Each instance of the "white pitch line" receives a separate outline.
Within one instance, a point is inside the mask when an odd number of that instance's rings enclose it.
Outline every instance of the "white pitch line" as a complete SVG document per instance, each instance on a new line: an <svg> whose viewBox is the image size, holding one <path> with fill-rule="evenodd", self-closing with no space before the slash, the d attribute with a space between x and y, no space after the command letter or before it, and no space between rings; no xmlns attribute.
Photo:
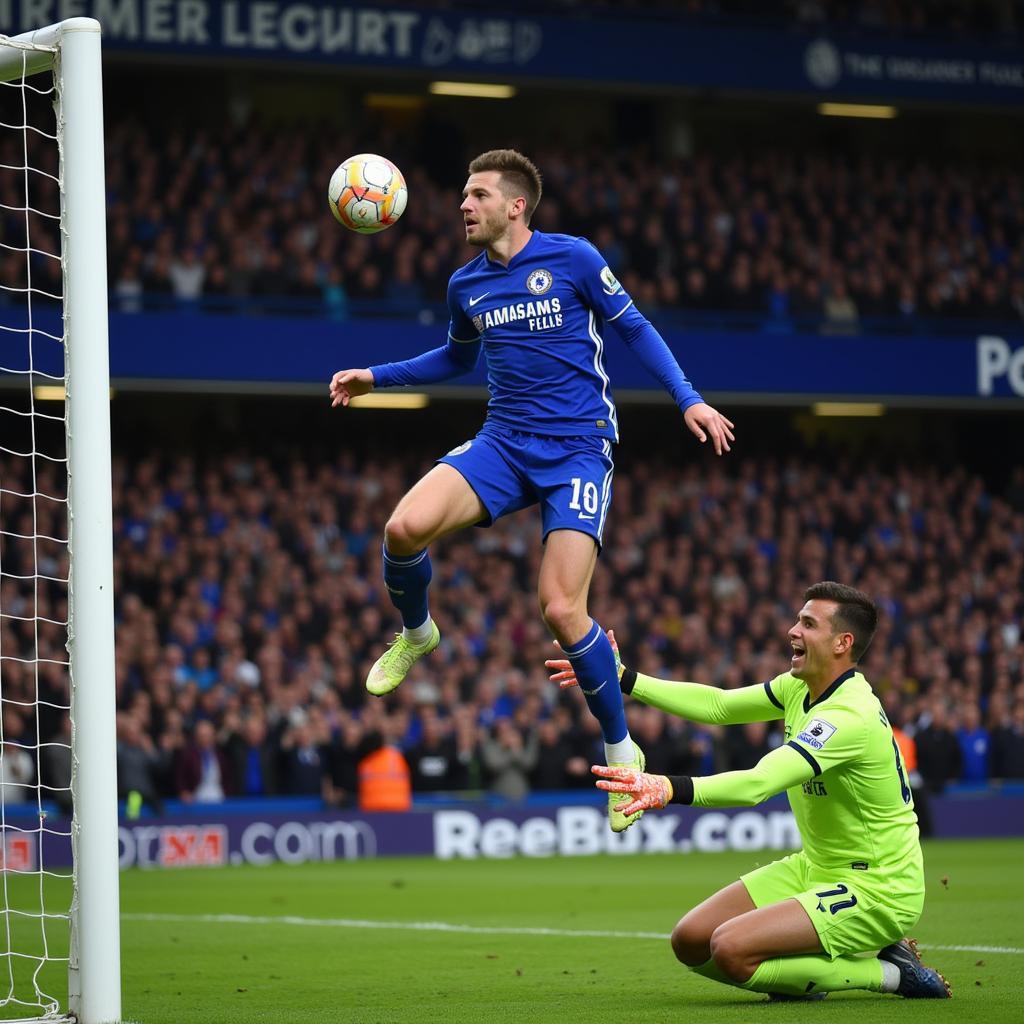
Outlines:
<svg viewBox="0 0 1024 1024"><path fill-rule="evenodd" d="M1012 954L1020 954L1024 953L1024 949L1012 947L1004 947L953 945L939 945L922 942L917 942L920 947L934 950L979 953Z"/></svg>
<svg viewBox="0 0 1024 1024"><path fill-rule="evenodd" d="M282 924L294 926L413 931L431 931L461 934L546 936L552 937L668 940L669 935L658 932L630 932L607 930L572 930L541 927L502 927L478 926L432 921L417 922L311 918L287 915L273 916L235 915L231 914L205 915L122 913L122 920L153 922L249 924L267 925ZM1024 948L993 946L947 945L918 942L919 946L930 950L998 954L1024 954Z"/></svg>

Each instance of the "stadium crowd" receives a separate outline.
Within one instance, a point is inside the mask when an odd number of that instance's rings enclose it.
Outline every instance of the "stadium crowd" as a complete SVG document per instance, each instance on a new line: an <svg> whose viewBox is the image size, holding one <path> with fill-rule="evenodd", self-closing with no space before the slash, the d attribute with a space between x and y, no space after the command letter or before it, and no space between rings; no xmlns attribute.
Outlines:
<svg viewBox="0 0 1024 1024"><path fill-rule="evenodd" d="M727 311L781 326L801 320L822 321L828 331L854 331L863 319L885 318L906 332L931 318L1024 319L1024 187L1019 169L927 165L774 152L748 159L701 156L691 161L662 161L635 149L628 154L550 146L534 153L545 175L546 195L534 219L538 229L589 236L645 310ZM119 309L132 309L153 295L172 301L236 302L344 316L350 301L376 303L382 310L410 314L444 304L450 272L477 254L465 245L459 209L460 167L440 185L427 166L407 166L412 197L401 227L370 239L337 229L321 195L339 154L358 147L354 139L326 143L306 133L252 131L224 139L172 135L161 148L140 126L125 124L115 129L108 145L110 204L110 281Z"/></svg>
<svg viewBox="0 0 1024 1024"><path fill-rule="evenodd" d="M443 643L387 701L367 697L362 679L398 623L380 578L380 528L391 507L424 467L421 454L305 460L292 451L280 461L240 450L223 458L115 460L118 757L122 792L159 808L166 797L213 802L234 795L307 794L341 805L354 800L359 760L381 742L399 747L409 765L414 793L485 788L512 799L532 790L590 786L589 764L601 759L600 733L578 694L550 685L542 662L553 653L531 592L541 551L536 518L529 511L439 544L430 599ZM859 585L878 601L884 616L864 665L925 788L938 792L948 783L1024 778L1024 488L1024 469L1000 495L966 473L793 460L741 459L726 468L644 461L620 475L591 610L617 633L626 662L647 673L732 687L768 679L789 666L785 634L805 585L832 576ZM32 523L24 468L10 462L4 470L3 517L16 527L2 537L3 799L30 798L37 767L55 799L68 764L61 740L68 700L63 645L66 558L56 502ZM700 773L749 765L782 739L775 725L722 729L690 725L629 701L630 726L655 772ZM40 494L60 494L58 476L44 469L35 483ZM39 695L38 725L27 707Z"/></svg>
<svg viewBox="0 0 1024 1024"><path fill-rule="evenodd" d="M545 177L546 195L535 216L537 228L591 237L643 310L685 323L714 321L779 331L806 325L826 332L964 330L963 321L1020 323L1024 316L1024 182L1019 167L760 151L748 158L702 154L691 160L665 160L632 145L628 154L602 145L579 149L555 144L530 148ZM458 205L464 167L459 139L437 148L398 138L377 138L379 150L394 155L407 172L412 199L400 227L371 238L348 233L332 221L322 193L340 154L367 148L365 140L296 128L272 130L252 123L224 132L152 130L131 119L111 124L106 144L109 223L108 252L112 308L126 312L147 308L204 307L213 311L284 312L344 318L352 312L443 318L448 276L476 253L465 245ZM0 301L21 303L27 262L17 249L25 232L23 174L0 176L0 206L7 249L0 257L7 288ZM61 275L54 218L33 214L31 270L36 302L61 293ZM30 184L34 209L58 211L55 180L36 174ZM0 164L20 164L19 141L13 136L0 142ZM39 144L40 170L53 159Z"/></svg>

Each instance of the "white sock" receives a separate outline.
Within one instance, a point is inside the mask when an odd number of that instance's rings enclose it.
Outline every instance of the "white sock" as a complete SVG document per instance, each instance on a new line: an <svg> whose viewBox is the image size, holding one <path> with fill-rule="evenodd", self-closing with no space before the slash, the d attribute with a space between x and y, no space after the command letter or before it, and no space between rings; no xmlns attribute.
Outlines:
<svg viewBox="0 0 1024 1024"><path fill-rule="evenodd" d="M428 613L426 620L419 626L411 629L407 627L403 627L403 637L411 643L417 646L422 646L430 640L432 633L432 620Z"/></svg>
<svg viewBox="0 0 1024 1024"><path fill-rule="evenodd" d="M616 764L620 765L631 764L636 758L635 747L628 733L622 741L604 744L607 761L608 765Z"/></svg>
<svg viewBox="0 0 1024 1024"><path fill-rule="evenodd" d="M901 973L898 966L882 959L881 963L883 975L880 991L889 993L897 991L901 978Z"/></svg>

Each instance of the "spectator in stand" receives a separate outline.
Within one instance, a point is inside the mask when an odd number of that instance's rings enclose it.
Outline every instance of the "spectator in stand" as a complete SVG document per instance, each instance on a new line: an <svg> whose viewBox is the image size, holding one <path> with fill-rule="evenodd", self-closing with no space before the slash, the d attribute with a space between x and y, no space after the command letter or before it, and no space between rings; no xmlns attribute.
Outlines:
<svg viewBox="0 0 1024 1024"><path fill-rule="evenodd" d="M727 729L725 734L726 762L730 771L746 770L755 766L761 758L770 752L778 743L772 744L767 722L754 722Z"/></svg>
<svg viewBox="0 0 1024 1024"><path fill-rule="evenodd" d="M203 286L206 275L206 268L200 259L196 250L192 248L188 248L169 264L168 274L174 296L180 303L197 303L203 293Z"/></svg>
<svg viewBox="0 0 1024 1024"><path fill-rule="evenodd" d="M324 798L327 805L333 807L351 806L355 804L358 791L358 765L365 753L369 753L371 748L361 749L364 743L364 730L358 719L350 716L345 718L338 733L334 738L327 754L327 770L324 783Z"/></svg>
<svg viewBox="0 0 1024 1024"><path fill-rule="evenodd" d="M409 810L412 804L411 775L408 764L397 744L398 720L383 718L379 729L367 733L362 742L360 759L357 765L358 781L358 807L364 811L400 811Z"/></svg>
<svg viewBox="0 0 1024 1024"><path fill-rule="evenodd" d="M849 294L846 283L841 276L837 274L828 291L823 304L825 323L822 328L822 333L831 335L856 334L858 330L858 307Z"/></svg>
<svg viewBox="0 0 1024 1024"><path fill-rule="evenodd" d="M407 751L405 756L411 771L413 792L428 792L447 791L463 788L463 767L459 760L455 740L432 708L431 713L422 715L422 733L419 741Z"/></svg>
<svg viewBox="0 0 1024 1024"><path fill-rule="evenodd" d="M536 762L530 773L529 781L531 790L558 790L570 788L571 782L567 767L573 756L573 750L568 738L560 729L555 720L549 718L539 722L536 727L538 744Z"/></svg>
<svg viewBox="0 0 1024 1024"><path fill-rule="evenodd" d="M144 307L143 297L144 293L143 254L141 248L137 245L131 247L119 263L116 273L111 279L113 283L112 290L114 300L112 304L117 311L125 313L137 313L142 311Z"/></svg>
<svg viewBox="0 0 1024 1024"><path fill-rule="evenodd" d="M0 747L0 802L3 806L27 803L35 800L38 792L35 782L35 770L33 759L28 750L6 733Z"/></svg>
<svg viewBox="0 0 1024 1024"><path fill-rule="evenodd" d="M936 700L931 706L927 724L917 732L914 738L917 746L918 763L922 778L930 791L937 794L942 792L948 783L960 777L962 769L962 751L956 735L949 726L945 703Z"/></svg>
<svg viewBox="0 0 1024 1024"><path fill-rule="evenodd" d="M161 756L148 733L142 728L136 714L122 713L117 716L117 743L116 754L118 789L118 798L126 802L127 817L136 818L142 806L147 804L159 817L165 811L160 793L162 768Z"/></svg>
<svg viewBox="0 0 1024 1024"><path fill-rule="evenodd" d="M218 744L214 725L210 721L200 720L195 724L193 741L180 751L175 771L175 784L178 798L187 803L221 803L231 791L231 779L228 759Z"/></svg>
<svg viewBox="0 0 1024 1024"><path fill-rule="evenodd" d="M960 712L960 724L955 734L961 751L961 781L973 783L985 783L989 776L990 742L989 732L982 724L980 709L976 703L966 702Z"/></svg>
<svg viewBox="0 0 1024 1024"><path fill-rule="evenodd" d="M71 789L72 761L71 738L72 729L70 715L65 713L61 718L59 731L41 752L40 781L43 788L42 797L53 801L64 814L71 816L73 809Z"/></svg>
<svg viewBox="0 0 1024 1024"><path fill-rule="evenodd" d="M454 732L456 752L459 763L462 783L467 789L478 790L482 788L482 767L480 762L479 747L480 731L476 723L475 710L472 705L458 704L453 708Z"/></svg>
<svg viewBox="0 0 1024 1024"><path fill-rule="evenodd" d="M329 745L323 734L322 722L307 719L292 727L282 739L284 791L289 794L306 796L321 795L324 787L324 778L330 768L325 761Z"/></svg>
<svg viewBox="0 0 1024 1024"><path fill-rule="evenodd" d="M997 779L1014 780L1024 779L1024 700L1020 700L1014 705L1009 724L994 730L992 737L992 776Z"/></svg>
<svg viewBox="0 0 1024 1024"><path fill-rule="evenodd" d="M299 312L321 313L322 309L324 296L316 261L310 257L306 257L301 262L297 272L287 286L288 294L298 300L295 309Z"/></svg>
<svg viewBox="0 0 1024 1024"><path fill-rule="evenodd" d="M237 780L237 795L255 797L275 795L278 791L278 750L269 742L265 719L260 714L250 714L242 722L239 729L231 731L226 746L226 752L231 768L232 779Z"/></svg>
<svg viewBox="0 0 1024 1024"><path fill-rule="evenodd" d="M485 739L481 747L481 760L490 777L490 791L509 800L521 800L529 791L529 774L535 768L538 758L538 742L535 730L531 730L525 737L510 718L499 718L494 725L491 736Z"/></svg>

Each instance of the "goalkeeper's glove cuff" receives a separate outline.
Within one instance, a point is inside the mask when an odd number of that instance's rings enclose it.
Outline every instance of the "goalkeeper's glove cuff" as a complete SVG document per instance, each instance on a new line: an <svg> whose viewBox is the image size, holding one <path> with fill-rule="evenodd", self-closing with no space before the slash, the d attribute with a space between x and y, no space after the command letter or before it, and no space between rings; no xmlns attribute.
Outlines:
<svg viewBox="0 0 1024 1024"><path fill-rule="evenodd" d="M620 687L623 694L627 695L631 694L636 683L637 679L637 672L622 665L619 678Z"/></svg>
<svg viewBox="0 0 1024 1024"><path fill-rule="evenodd" d="M673 803L687 805L692 805L694 798L694 786L692 777L686 776L677 776L669 775L667 777L673 793L668 803Z"/></svg>

